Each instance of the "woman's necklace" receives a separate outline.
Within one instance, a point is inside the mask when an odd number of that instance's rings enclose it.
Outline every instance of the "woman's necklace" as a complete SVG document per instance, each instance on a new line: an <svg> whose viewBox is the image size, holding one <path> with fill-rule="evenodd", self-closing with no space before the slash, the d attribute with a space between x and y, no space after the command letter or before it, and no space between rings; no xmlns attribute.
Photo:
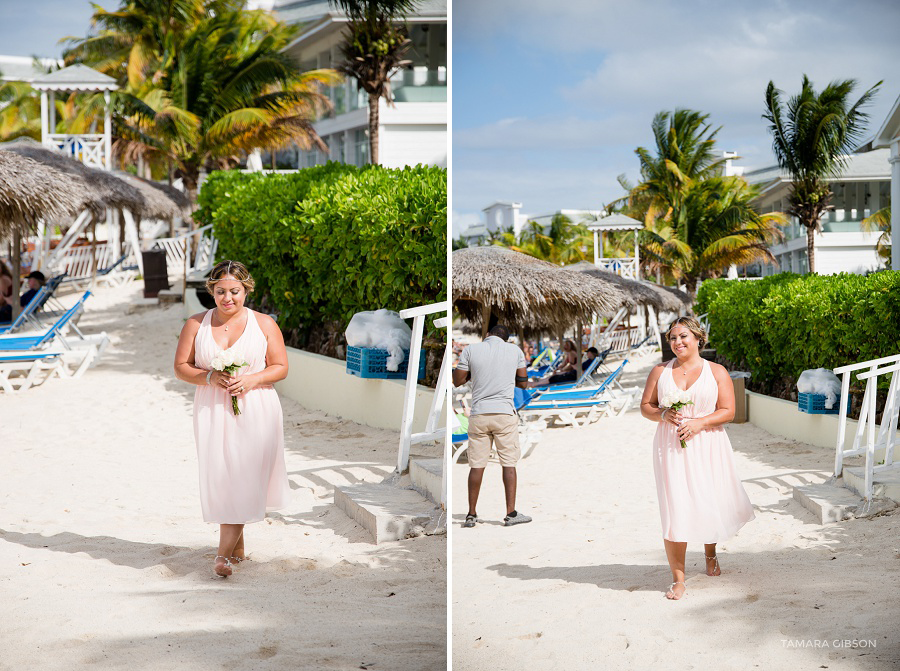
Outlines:
<svg viewBox="0 0 900 671"><path fill-rule="evenodd" d="M224 327L224 330L227 332L229 329L228 323L223 320L222 319L218 314L218 311L216 314L217 317Z"/></svg>
<svg viewBox="0 0 900 671"><path fill-rule="evenodd" d="M703 365L701 360L701 362L700 366L695 366L695 367L690 369L690 370L686 369L683 365L679 368L682 372L683 376L685 376L690 372L697 369Z"/></svg>

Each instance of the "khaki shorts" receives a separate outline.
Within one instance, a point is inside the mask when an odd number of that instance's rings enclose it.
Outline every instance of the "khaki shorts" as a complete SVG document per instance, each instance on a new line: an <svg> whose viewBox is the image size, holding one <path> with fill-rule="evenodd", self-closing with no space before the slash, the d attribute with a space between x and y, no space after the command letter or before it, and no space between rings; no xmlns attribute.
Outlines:
<svg viewBox="0 0 900 671"><path fill-rule="evenodd" d="M502 466L509 467L515 466L520 457L520 450L518 436L518 415L512 414L491 413L487 414L472 415L469 420L467 457L470 468L486 468L492 445L498 454Z"/></svg>

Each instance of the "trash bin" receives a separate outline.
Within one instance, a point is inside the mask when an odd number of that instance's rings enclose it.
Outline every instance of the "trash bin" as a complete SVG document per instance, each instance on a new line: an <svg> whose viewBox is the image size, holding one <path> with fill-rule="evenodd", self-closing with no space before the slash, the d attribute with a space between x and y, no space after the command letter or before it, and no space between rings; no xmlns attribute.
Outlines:
<svg viewBox="0 0 900 671"><path fill-rule="evenodd" d="M155 249L142 252L144 286L144 298L156 298L161 290L168 290L170 287L168 280L167 270L166 253L164 249Z"/></svg>
<svg viewBox="0 0 900 671"><path fill-rule="evenodd" d="M745 390L745 379L750 377L750 373L737 371L732 371L730 374L734 386L735 408L735 416L731 423L745 423L748 421L747 400Z"/></svg>

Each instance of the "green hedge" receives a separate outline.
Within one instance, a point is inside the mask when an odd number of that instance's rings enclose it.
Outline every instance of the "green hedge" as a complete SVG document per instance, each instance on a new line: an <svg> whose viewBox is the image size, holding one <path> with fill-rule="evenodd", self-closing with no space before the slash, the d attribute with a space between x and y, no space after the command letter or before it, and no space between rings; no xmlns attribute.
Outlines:
<svg viewBox="0 0 900 671"><path fill-rule="evenodd" d="M332 162L290 174L215 172L202 185L195 217L201 225L212 224L219 243L217 256L246 262L257 282L257 291L266 296L278 314L282 331L336 319L346 324L355 312L380 308L399 310L446 299L446 170L428 165L389 170L380 166L356 167Z"/></svg>
<svg viewBox="0 0 900 671"><path fill-rule="evenodd" d="M900 353L900 271L884 271L865 276L845 273L827 276L784 273L753 281L715 280L704 282L698 292L696 313L708 312L712 343L716 350L731 362L752 372L756 380L765 381L787 376L798 377L803 370L822 367L830 369L851 363Z"/></svg>

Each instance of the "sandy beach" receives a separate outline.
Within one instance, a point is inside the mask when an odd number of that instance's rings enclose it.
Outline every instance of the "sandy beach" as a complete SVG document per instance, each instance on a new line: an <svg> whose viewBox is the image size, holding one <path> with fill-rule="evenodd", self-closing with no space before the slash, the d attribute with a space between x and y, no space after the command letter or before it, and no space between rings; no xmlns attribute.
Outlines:
<svg viewBox="0 0 900 671"><path fill-rule="evenodd" d="M460 670L698 669L792 671L807 669L885 670L900 668L900 639L896 617L900 610L900 512L822 526L792 498L792 485L826 481L833 464L833 452L771 435L748 423L728 426L738 470L757 515L730 541L718 546L722 576L706 577L701 545L688 545L686 595L680 602L663 598L671 578L663 547L651 454L655 425L633 409L621 418L605 418L585 429L549 428L530 457L520 462L518 510L534 516L532 524L503 528L504 506L499 464L488 465L477 512L486 521L472 529L460 528L465 512L467 465L453 466L453 669ZM642 385L658 354L638 366L628 366L625 385Z"/></svg>
<svg viewBox="0 0 900 671"><path fill-rule="evenodd" d="M202 522L191 414L193 388L173 377L172 360L183 318L181 305L126 314L143 285L136 283L116 289L103 289L90 299L79 327L86 332L106 331L113 341L98 364L78 380L54 380L17 395L0 394L3 464L0 470L0 597L5 615L0 641L0 669L164 669L221 670L332 669L439 670L446 669L446 536L428 536L375 546L360 527L331 504L333 486L364 481L380 482L391 473L399 435L305 409L283 396L287 467L294 497L291 506L244 530L249 556L228 580L212 576L218 526Z"/></svg>

